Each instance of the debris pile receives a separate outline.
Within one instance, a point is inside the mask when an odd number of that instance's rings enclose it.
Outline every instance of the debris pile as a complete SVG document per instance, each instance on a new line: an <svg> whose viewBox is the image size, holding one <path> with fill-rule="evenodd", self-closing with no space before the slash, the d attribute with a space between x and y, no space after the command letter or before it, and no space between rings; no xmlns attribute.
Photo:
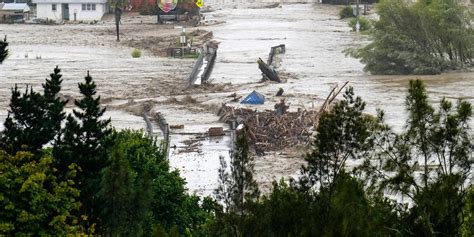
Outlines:
<svg viewBox="0 0 474 237"><path fill-rule="evenodd" d="M318 116L318 111L311 111L300 109L296 112L287 112L288 108L284 99L275 105L275 110L268 110L261 112L245 108L236 108L229 106L223 105L219 111L220 121L232 124L244 124L249 127L249 135L250 143L258 154L266 151L277 151L282 149L301 145L305 146L310 144L312 132L312 128L316 125Z"/></svg>

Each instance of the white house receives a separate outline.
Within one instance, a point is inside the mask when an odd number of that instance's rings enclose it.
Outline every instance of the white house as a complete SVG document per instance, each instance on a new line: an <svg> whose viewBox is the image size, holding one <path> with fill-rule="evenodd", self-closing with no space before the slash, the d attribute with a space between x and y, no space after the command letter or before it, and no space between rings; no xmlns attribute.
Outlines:
<svg viewBox="0 0 474 237"><path fill-rule="evenodd" d="M86 20L84 21L100 20L105 13L109 11L107 0L32 0L31 2L36 4L36 10L37 18L44 19L48 19L58 21L62 20L77 21Z"/></svg>

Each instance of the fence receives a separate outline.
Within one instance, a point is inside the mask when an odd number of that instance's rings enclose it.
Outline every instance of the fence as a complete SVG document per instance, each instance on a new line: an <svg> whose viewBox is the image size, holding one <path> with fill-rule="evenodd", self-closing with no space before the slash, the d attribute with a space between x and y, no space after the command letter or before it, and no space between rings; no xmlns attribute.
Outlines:
<svg viewBox="0 0 474 237"><path fill-rule="evenodd" d="M165 152L166 154L166 158L169 158L170 138L170 127L165 118L159 111L155 116L157 123L158 121L158 127L159 125L162 132L163 132Z"/></svg>
<svg viewBox="0 0 474 237"><path fill-rule="evenodd" d="M211 48L208 49L212 49L212 51L209 55L209 52L206 57L207 62L208 62L206 67L201 77L201 84L207 83L214 67L217 55L217 49Z"/></svg>
<svg viewBox="0 0 474 237"><path fill-rule="evenodd" d="M188 86L188 87L192 86L195 82L199 73L199 71L203 64L204 58L203 54L201 53L197 59L189 76L187 80Z"/></svg>

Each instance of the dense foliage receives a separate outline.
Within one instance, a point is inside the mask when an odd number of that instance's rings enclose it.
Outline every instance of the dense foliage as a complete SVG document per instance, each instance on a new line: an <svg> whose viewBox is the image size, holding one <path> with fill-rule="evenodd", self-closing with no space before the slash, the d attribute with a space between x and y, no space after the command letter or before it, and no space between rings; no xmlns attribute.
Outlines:
<svg viewBox="0 0 474 237"><path fill-rule="evenodd" d="M61 88L61 78L60 69L56 67L50 77L43 86L44 94L36 92L31 88L26 88L24 93L21 93L16 85L12 90L12 95L10 101L10 108L8 112L8 116L4 124L5 128L0 138L3 149L13 155L19 151L29 151L35 154L41 153L42 147L56 137L60 130L61 122L65 116L63 109L66 102L58 98L58 94Z"/></svg>
<svg viewBox="0 0 474 237"><path fill-rule="evenodd" d="M43 85L43 93L38 93L29 88L22 94L16 86L12 90L9 115L4 124L6 128L1 132L0 155L0 202L4 209L0 214L0 235L75 235L85 233L93 233L108 236L150 236L154 233L168 233L180 235L186 233L205 233L205 227L212 219L217 205L209 198L202 200L198 197L186 194L185 183L177 171L171 171L162 149L154 140L141 132L127 131L116 132L110 128L110 119L102 119L105 109L100 107L100 97L96 95L96 85L88 72L84 82L78 84L82 98L75 100L73 112L68 115L63 111L67 101L62 101L59 97L62 82L60 70L57 66Z"/></svg>
<svg viewBox="0 0 474 237"><path fill-rule="evenodd" d="M107 166L106 152L109 145L107 137L110 133L109 123L110 119L103 120L101 118L106 109L100 107L100 96L96 96L96 86L88 72L84 83L79 83L78 85L82 98L73 102L77 108L73 110L73 113L67 116L65 127L61 130L62 136L56 140L53 150L53 156L58 167L60 173L73 163L77 164L81 169L76 178L77 187L81 190L80 200L82 204L81 210L82 214L88 216L90 224L98 223L98 210L100 210L99 198L97 194L100 186L100 171Z"/></svg>
<svg viewBox="0 0 474 237"><path fill-rule="evenodd" d="M374 30L370 33L372 42L361 48L348 50L348 54L361 60L365 65L365 70L375 74L437 74L448 69L455 69L467 66L472 66L474 55L474 30L472 26L473 14L465 7L461 5L457 1L445 0L421 0L414 3L404 0L385 0L376 5L380 19L374 23Z"/></svg>
<svg viewBox="0 0 474 237"><path fill-rule="evenodd" d="M80 234L82 229L79 224L79 217L72 214L79 209L80 203L76 200L80 192L73 185L73 179L76 173L76 167L72 165L65 175L67 179L59 180L55 175L52 159L48 154L39 159L35 158L32 153L24 152L19 152L14 155L10 155L3 151L0 152L0 235L5 236L10 236L14 235L27 236L39 235L44 236L63 236L67 234Z"/></svg>
<svg viewBox="0 0 474 237"><path fill-rule="evenodd" d="M208 215L206 210L199 206L200 199L194 196L190 196L185 193L184 180L180 177L178 172L169 170L169 165L161 148L157 146L156 141L139 131L126 131L114 132L111 136L114 143L108 156L109 165L102 170L102 183L99 193L101 200L101 218L104 222L105 232L117 236L150 236L153 231L153 226L158 225L168 230L175 227L181 232L188 230L198 231L206 221Z"/></svg>

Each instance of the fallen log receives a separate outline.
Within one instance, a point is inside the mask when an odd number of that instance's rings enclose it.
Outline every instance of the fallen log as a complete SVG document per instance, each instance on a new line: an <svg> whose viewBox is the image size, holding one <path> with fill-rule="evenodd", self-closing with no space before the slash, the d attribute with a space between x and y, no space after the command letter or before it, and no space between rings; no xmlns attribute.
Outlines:
<svg viewBox="0 0 474 237"><path fill-rule="evenodd" d="M260 58L257 61L259 69L260 69L264 76L265 79L265 77L272 81L274 81L280 83L281 81L281 80L275 70L274 70L270 67Z"/></svg>
<svg viewBox="0 0 474 237"><path fill-rule="evenodd" d="M276 96L282 96L284 92L283 88L279 88L278 93L277 91Z"/></svg>

